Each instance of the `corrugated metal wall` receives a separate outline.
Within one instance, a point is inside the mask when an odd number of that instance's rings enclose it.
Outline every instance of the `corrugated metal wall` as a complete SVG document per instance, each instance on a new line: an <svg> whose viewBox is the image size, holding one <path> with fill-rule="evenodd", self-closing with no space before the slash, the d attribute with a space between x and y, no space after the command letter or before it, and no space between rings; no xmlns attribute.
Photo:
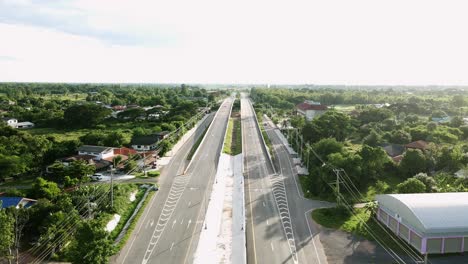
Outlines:
<svg viewBox="0 0 468 264"><path fill-rule="evenodd" d="M444 247L444 253L452 253L459 252L461 251L462 241L463 241L462 238L445 238Z"/></svg>
<svg viewBox="0 0 468 264"><path fill-rule="evenodd" d="M431 239L427 239L427 253L441 253L442 243L442 238L429 238Z"/></svg>

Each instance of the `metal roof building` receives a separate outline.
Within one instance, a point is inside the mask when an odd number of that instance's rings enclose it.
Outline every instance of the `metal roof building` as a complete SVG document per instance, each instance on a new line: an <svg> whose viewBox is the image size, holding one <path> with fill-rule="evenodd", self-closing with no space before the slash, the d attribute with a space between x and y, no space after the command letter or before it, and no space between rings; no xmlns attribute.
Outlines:
<svg viewBox="0 0 468 264"><path fill-rule="evenodd" d="M459 193L432 193L410 194L399 194L377 195L376 199L379 205L377 216L379 220L383 223L397 235L405 240L415 248L422 254L463 252L468 250L468 192L461 192Z"/></svg>

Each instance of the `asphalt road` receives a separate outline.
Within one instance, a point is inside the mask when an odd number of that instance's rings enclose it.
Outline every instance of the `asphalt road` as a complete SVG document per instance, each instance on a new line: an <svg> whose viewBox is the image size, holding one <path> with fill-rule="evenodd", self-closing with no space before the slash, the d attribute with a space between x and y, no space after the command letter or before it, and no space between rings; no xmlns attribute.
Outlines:
<svg viewBox="0 0 468 264"><path fill-rule="evenodd" d="M286 193L287 199L292 206L289 207L297 252L298 263L315 263L324 264L328 262L322 245L317 235L320 231L313 225L310 213L313 209L332 206L332 204L327 202L311 200L304 198L300 185L297 173L294 167L292 159L286 148L282 143L271 122L264 122L266 132L271 141L276 159L276 163L278 168L278 174L282 176Z"/></svg>
<svg viewBox="0 0 468 264"><path fill-rule="evenodd" d="M262 141L260 133L257 127L253 110L248 99L242 97L241 102L241 110L243 141L244 164L246 179L245 183L246 203L246 218L247 262L252 264L261 263L294 263L292 254L281 221L280 216L272 190L271 183L269 177L275 173L267 158L267 154L262 146Z"/></svg>
<svg viewBox="0 0 468 264"><path fill-rule="evenodd" d="M253 109L248 99L242 99L242 123L244 146L246 182L247 231L247 259L249 263L327 263L325 254L312 224L309 216L312 209L331 205L329 203L309 200L304 198L297 182L297 175L292 164L292 159L276 134L271 127L267 126L266 131L273 145L273 154L277 163L278 170L276 175L268 160L266 151L262 146L260 133L256 126Z"/></svg>
<svg viewBox="0 0 468 264"><path fill-rule="evenodd" d="M225 131L233 101L231 98L225 100L219 109L205 137L185 174L183 173L187 165L186 158L193 144L196 140L196 136L189 139L173 157L170 162L164 169L160 177L160 189L149 203L126 245L114 259L112 263L192 263L194 253L196 249L201 228L204 228L203 224L206 206L215 174ZM201 128L194 135L199 135L205 130Z"/></svg>

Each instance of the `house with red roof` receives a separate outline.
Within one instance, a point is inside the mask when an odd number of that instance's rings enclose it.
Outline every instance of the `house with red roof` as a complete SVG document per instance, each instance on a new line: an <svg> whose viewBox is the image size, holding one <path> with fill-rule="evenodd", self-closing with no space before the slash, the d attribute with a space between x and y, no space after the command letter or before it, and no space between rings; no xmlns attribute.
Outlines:
<svg viewBox="0 0 468 264"><path fill-rule="evenodd" d="M305 100L305 101L297 105L296 106L296 110L298 115L302 115L303 116L309 121L321 115L327 111L328 110L328 106L327 105L323 105L319 102L317 102L309 100Z"/></svg>

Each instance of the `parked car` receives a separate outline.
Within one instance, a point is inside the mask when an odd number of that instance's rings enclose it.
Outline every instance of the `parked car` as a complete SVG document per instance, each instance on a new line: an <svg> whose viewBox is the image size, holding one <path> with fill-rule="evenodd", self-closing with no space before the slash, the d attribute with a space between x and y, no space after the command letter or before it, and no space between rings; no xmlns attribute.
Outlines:
<svg viewBox="0 0 468 264"><path fill-rule="evenodd" d="M90 176L91 180L95 181L99 181L102 180L103 174L99 173L96 173Z"/></svg>

